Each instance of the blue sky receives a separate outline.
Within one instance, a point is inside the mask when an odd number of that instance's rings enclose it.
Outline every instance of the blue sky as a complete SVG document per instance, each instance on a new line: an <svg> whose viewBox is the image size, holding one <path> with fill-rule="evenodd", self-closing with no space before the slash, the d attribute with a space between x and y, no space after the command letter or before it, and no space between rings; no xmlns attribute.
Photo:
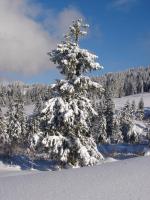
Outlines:
<svg viewBox="0 0 150 200"><path fill-rule="evenodd" d="M46 53L48 49L55 48L56 44L60 39L71 20L82 16L90 25L89 36L81 41L81 47L86 48L98 55L99 57L98 61L104 66L104 70L100 72L95 72L91 75L99 75L107 72L120 71L124 70L130 67L147 66L150 64L150 0L144 0L74 0L25 0L24 2L21 0L19 6L17 0L14 0L14 4L11 11L6 2L11 0L5 0L2 11L8 11L10 16L14 16L15 24L16 26L11 28L14 30L10 35L11 30L7 28L5 32L0 28L0 40L3 35L3 44L7 47L8 57L3 59L0 64L0 77L3 77L7 79L20 80L29 83L37 82L46 83L51 83L56 79L61 77L55 67L48 60ZM17 44L13 41L11 46L7 44L9 36L14 39L16 33L16 38ZM25 28L23 38L20 37L21 33L20 31ZM6 53L1 50L0 48L1 55ZM6 24L5 18L3 17L4 24ZM5 36L8 31L7 37ZM43 49L40 51L37 49ZM22 26L22 28L17 28Z"/></svg>

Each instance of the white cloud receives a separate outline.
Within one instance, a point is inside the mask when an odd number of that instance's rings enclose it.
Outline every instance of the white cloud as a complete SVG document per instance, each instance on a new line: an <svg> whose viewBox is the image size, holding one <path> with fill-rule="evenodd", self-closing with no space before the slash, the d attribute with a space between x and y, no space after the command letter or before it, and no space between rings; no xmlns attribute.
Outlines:
<svg viewBox="0 0 150 200"><path fill-rule="evenodd" d="M71 8L66 9L61 12L56 16L52 10L45 11L41 6L30 5L28 0L0 0L0 72L12 72L24 74L29 75L35 74L39 72L47 69L52 66L46 53L51 49L54 48L58 40L58 31L60 35L68 25L74 18L78 18L81 14L78 10ZM41 15L45 15L43 23L39 23L34 19Z"/></svg>
<svg viewBox="0 0 150 200"><path fill-rule="evenodd" d="M43 20L43 24L46 29L49 29L47 28L51 27L50 32L51 30L51 35L56 36L54 37L60 38L61 35L67 32L69 26L72 22L72 21L77 19L80 18L84 19L84 17L81 13L80 11L75 8L71 7L68 7L61 11L58 15L52 10L48 10L44 13L45 15L45 19Z"/></svg>
<svg viewBox="0 0 150 200"><path fill-rule="evenodd" d="M111 5L112 5L112 7L119 9L125 9L131 7L133 5L135 4L133 3L137 3L138 0L114 0Z"/></svg>

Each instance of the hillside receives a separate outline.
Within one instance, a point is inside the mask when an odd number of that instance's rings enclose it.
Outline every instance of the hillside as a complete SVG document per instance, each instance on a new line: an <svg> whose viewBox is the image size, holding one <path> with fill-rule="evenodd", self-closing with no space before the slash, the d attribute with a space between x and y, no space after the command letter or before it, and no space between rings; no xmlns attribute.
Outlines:
<svg viewBox="0 0 150 200"><path fill-rule="evenodd" d="M93 80L102 84L104 87L109 86L114 97L119 97L137 94L139 93L148 92L150 91L150 67L140 67L142 68L138 68L128 69L127 71L112 73L108 73L103 76L97 77L93 77ZM44 101L48 100L51 96L51 88L49 85L39 84L33 84L29 85L24 83L24 84L20 82L17 82L6 84L0 82L0 106L5 106L9 104L10 99L14 101L18 98L18 95L24 101L25 105L36 103L37 99L40 98Z"/></svg>
<svg viewBox="0 0 150 200"><path fill-rule="evenodd" d="M116 110L120 110L128 101L131 104L134 100L135 102L135 104L137 108L141 98L143 99L144 105L144 111L145 119L143 120L133 120L134 124L134 130L140 135L146 136L148 133L150 129L149 119L150 115L150 93L142 93L138 94L127 96L120 98L114 98L115 108Z"/></svg>
<svg viewBox="0 0 150 200"><path fill-rule="evenodd" d="M131 104L134 99L135 102L137 106L141 98L143 98L144 104L145 109L150 109L150 93L140 93L138 94L127 96L120 98L114 98L114 101L116 109L117 109L121 108L128 100Z"/></svg>
<svg viewBox="0 0 150 200"><path fill-rule="evenodd" d="M107 87L111 88L112 93L114 96L115 97L119 97L131 95L150 91L150 66L146 67L141 67L131 68L126 71L118 72L113 73L115 72L108 73L103 76L98 77L94 78L93 79L100 83L105 87Z"/></svg>

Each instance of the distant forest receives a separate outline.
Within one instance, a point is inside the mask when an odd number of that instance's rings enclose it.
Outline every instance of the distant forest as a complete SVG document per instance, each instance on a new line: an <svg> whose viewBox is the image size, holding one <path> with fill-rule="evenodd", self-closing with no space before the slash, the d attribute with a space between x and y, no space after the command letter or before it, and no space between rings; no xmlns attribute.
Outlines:
<svg viewBox="0 0 150 200"><path fill-rule="evenodd" d="M103 76L94 78L94 80L100 83L105 87L109 87L114 97L119 97L131 95L146 92L150 92L150 66L149 66L145 68L143 67L127 69L129 70L123 72L109 73L108 73Z"/></svg>
<svg viewBox="0 0 150 200"><path fill-rule="evenodd" d="M102 84L104 88L108 88L109 86L109 89L112 93L113 97L119 97L126 96L134 94L146 92L150 92L150 66L145 68L143 67L130 69L126 71L122 72L112 73L108 73L103 76L92 78L96 81ZM9 101L14 101L19 98L21 98L26 105L28 104L35 103L39 97L41 99L44 101L48 100L51 96L51 89L50 85L39 84L35 84L29 85L18 82L13 82L15 83L5 84L0 83L0 105L3 106L8 105Z"/></svg>

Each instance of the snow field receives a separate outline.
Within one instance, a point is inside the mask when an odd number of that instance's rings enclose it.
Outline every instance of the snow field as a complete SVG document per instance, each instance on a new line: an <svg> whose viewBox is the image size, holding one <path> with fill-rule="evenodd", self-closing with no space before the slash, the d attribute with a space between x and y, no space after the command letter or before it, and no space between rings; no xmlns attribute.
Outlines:
<svg viewBox="0 0 150 200"><path fill-rule="evenodd" d="M127 96L120 98L114 98L115 105L116 109L119 109L125 105L128 100L131 104L134 99L135 102L137 106L139 102L142 97L144 102L144 107L147 108L149 108L150 110L150 93L141 93L139 94L138 94Z"/></svg>
<svg viewBox="0 0 150 200"><path fill-rule="evenodd" d="M7 174L7 173L0 175L0 192L1 200L47 200L51 199L54 200L77 200L75 199L85 200L145 200L149 199L150 191L150 157L143 157L108 163L97 166L91 167L86 167L78 169L70 170L70 169L57 172L37 172L33 171L21 172L14 172Z"/></svg>

